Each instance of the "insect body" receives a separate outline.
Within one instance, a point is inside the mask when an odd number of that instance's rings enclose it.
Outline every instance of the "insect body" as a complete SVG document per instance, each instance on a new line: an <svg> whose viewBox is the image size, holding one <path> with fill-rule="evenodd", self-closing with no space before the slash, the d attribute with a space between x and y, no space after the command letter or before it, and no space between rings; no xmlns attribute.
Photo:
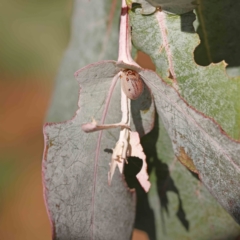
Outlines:
<svg viewBox="0 0 240 240"><path fill-rule="evenodd" d="M132 100L136 100L142 93L144 88L144 84L143 81L138 73L132 70L126 69L127 70L123 70L120 75L122 88L127 97Z"/></svg>

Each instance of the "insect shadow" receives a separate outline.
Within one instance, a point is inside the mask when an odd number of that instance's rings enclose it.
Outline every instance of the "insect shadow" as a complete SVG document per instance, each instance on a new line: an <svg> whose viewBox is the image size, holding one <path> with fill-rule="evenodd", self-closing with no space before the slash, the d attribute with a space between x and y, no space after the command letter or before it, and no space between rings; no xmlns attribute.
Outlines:
<svg viewBox="0 0 240 240"><path fill-rule="evenodd" d="M147 157L148 167L148 171L149 175L154 172L156 177L156 181L157 191L156 195L159 200L160 210L160 214L162 225L162 233L167 234L165 223L165 216L169 214L169 200L167 194L168 192L172 192L177 195L178 203L178 208L176 212L176 215L178 219L184 227L187 232L189 229L189 222L183 207L181 198L180 193L174 182L173 178L171 176L168 165L159 159L157 155L157 151L156 146L159 134L159 121L158 116L156 116L155 125L152 131L141 139L141 142ZM135 228L143 231L147 233L150 240L156 240L156 221L156 217L154 212L150 205L149 200L149 194L145 192L139 183L135 176L140 170L142 165L142 161L140 159L131 157L132 158L128 158L128 164L125 165L124 174L129 187L131 188L135 188L137 195L136 217L135 222Z"/></svg>

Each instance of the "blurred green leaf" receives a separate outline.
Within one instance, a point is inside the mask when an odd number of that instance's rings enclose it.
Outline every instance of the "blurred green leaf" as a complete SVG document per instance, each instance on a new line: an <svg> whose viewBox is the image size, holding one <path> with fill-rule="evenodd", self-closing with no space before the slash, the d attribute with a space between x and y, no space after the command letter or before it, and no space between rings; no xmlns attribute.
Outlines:
<svg viewBox="0 0 240 240"><path fill-rule="evenodd" d="M0 72L10 74L15 76L20 75L43 74L50 75L54 74L61 58L62 58L62 52L68 41L69 37L69 19L71 11L71 1L58 0L48 1L39 1L23 0L19 1L9 0L3 0L0 4L0 30L1 37L0 40Z"/></svg>
<svg viewBox="0 0 240 240"><path fill-rule="evenodd" d="M93 2L85 1L81 2L75 1L73 12L71 40L64 56L55 84L55 90L49 111L47 121L61 121L70 119L74 114L77 109L78 96L79 88L74 76L75 71L84 66L93 62L102 60L117 59L118 50L117 46L118 42L119 16L120 16L120 2L113 0L109 0L101 4L94 4Z"/></svg>

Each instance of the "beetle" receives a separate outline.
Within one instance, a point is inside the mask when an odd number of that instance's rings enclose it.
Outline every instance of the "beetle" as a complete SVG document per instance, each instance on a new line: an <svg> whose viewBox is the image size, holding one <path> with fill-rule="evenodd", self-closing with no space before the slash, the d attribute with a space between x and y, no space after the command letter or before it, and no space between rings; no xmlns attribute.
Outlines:
<svg viewBox="0 0 240 240"><path fill-rule="evenodd" d="M137 72L129 69L124 69L126 70L121 71L120 76L122 89L128 98L132 100L136 100L142 93L144 89L144 85L143 81L140 76Z"/></svg>

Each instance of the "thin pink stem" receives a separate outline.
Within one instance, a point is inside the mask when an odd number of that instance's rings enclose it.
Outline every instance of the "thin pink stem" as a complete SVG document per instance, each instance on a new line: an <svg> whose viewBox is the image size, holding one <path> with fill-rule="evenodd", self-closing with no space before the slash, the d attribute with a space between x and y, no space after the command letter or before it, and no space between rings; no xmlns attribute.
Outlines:
<svg viewBox="0 0 240 240"><path fill-rule="evenodd" d="M94 238L94 233L95 209L95 200L97 177L98 171L98 167L100 151L101 144L102 134L103 131L100 131L98 136L96 153L95 157L94 166L94 178L93 182L92 199L92 208L91 225L92 229L91 236L91 240L95 239ZM115 87L119 77L115 76L112 81L105 104L105 105L101 121L101 124L104 124L107 114L109 107L110 101L112 96L113 90Z"/></svg>
<svg viewBox="0 0 240 240"><path fill-rule="evenodd" d="M131 37L129 19L128 10L129 10L125 0L122 0L121 18L120 23L119 42L119 51L118 60L119 62L122 61L129 64L134 65L139 67L137 63L132 59L131 54Z"/></svg>

